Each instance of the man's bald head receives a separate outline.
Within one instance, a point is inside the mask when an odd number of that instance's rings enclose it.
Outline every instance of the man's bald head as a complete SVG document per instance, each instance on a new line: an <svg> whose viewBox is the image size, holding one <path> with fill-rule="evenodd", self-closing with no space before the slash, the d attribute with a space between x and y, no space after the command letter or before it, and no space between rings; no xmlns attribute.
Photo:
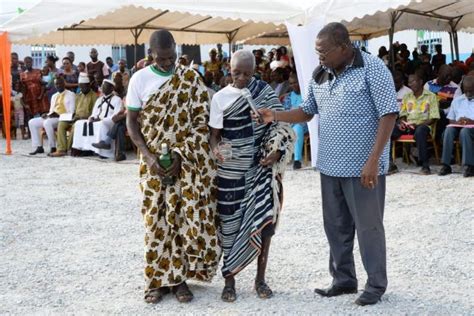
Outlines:
<svg viewBox="0 0 474 316"><path fill-rule="evenodd" d="M165 72L169 72L173 70L177 58L176 51L176 46L175 41L172 34L167 30L160 30L152 33L150 40L150 47L151 55L154 61L154 65L161 71Z"/></svg>
<svg viewBox="0 0 474 316"><path fill-rule="evenodd" d="M153 52L157 50L158 49L165 49L174 48L176 44L173 35L167 30L160 30L153 32L150 38L150 50Z"/></svg>
<svg viewBox="0 0 474 316"><path fill-rule="evenodd" d="M452 73L453 75L452 68L452 67L446 64L444 64L439 68L437 82L438 84L443 86L449 84L452 79Z"/></svg>
<svg viewBox="0 0 474 316"><path fill-rule="evenodd" d="M474 101L474 76L470 75L468 75L463 78L463 82L462 84L463 88L463 92L466 97L469 101Z"/></svg>
<svg viewBox="0 0 474 316"><path fill-rule="evenodd" d="M250 82L255 70L255 58L252 52L247 50L238 50L232 55L231 62L231 74L233 82L234 87L241 89L245 88Z"/></svg>

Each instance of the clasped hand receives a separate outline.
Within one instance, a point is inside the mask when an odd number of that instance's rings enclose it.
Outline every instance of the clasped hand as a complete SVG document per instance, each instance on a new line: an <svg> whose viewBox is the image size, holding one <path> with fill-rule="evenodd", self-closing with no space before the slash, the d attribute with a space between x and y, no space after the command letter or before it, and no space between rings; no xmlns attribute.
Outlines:
<svg viewBox="0 0 474 316"><path fill-rule="evenodd" d="M157 157L151 153L147 154L144 158L145 162L149 169L152 174L157 174L161 178L168 176L178 176L181 170L181 163L182 161L180 155L172 151L172 164L168 169L164 169L158 162Z"/></svg>

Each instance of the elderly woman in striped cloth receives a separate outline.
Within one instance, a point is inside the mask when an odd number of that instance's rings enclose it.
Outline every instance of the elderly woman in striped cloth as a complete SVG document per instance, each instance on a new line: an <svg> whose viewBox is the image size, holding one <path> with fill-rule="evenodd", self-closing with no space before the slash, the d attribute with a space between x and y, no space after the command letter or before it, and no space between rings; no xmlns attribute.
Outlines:
<svg viewBox="0 0 474 316"><path fill-rule="evenodd" d="M236 301L235 276L258 256L258 266L255 284L257 295L261 298L269 298L274 294L265 281L265 274L271 239L274 233L282 203L282 175L291 156L295 137L290 125L283 123L258 124L251 116L260 107L279 111L283 108L271 87L264 82L253 78L255 66L255 59L251 51L239 50L231 58L231 75L234 83L216 93L211 104L209 124L211 128L211 147L218 160L218 210L220 218L220 233L224 256L222 271L225 281L221 299L228 302ZM221 145L223 140L231 144L232 157L224 157Z"/></svg>

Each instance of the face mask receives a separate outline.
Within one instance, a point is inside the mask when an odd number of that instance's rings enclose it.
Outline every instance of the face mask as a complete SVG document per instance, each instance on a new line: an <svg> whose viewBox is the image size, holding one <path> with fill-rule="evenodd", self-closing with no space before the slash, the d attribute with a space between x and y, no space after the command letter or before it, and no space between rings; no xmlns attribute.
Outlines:
<svg viewBox="0 0 474 316"><path fill-rule="evenodd" d="M49 75L45 75L47 76L42 76L42 81L45 82L49 82Z"/></svg>

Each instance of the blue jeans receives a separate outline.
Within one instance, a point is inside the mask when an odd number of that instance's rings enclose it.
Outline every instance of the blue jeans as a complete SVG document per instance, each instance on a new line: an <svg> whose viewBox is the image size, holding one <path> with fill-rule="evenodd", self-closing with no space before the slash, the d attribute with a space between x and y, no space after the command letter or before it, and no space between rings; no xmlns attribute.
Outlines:
<svg viewBox="0 0 474 316"><path fill-rule="evenodd" d="M296 139L294 151L294 160L297 161L301 161L302 159L303 150L304 142L304 136L307 129L305 124L296 124L292 126L292 127L296 134Z"/></svg>
<svg viewBox="0 0 474 316"><path fill-rule="evenodd" d="M451 158L453 151L455 138L459 135L459 140L461 144L462 148L462 165L474 166L474 128L447 127L444 133L442 159L442 163L449 166L451 162Z"/></svg>

